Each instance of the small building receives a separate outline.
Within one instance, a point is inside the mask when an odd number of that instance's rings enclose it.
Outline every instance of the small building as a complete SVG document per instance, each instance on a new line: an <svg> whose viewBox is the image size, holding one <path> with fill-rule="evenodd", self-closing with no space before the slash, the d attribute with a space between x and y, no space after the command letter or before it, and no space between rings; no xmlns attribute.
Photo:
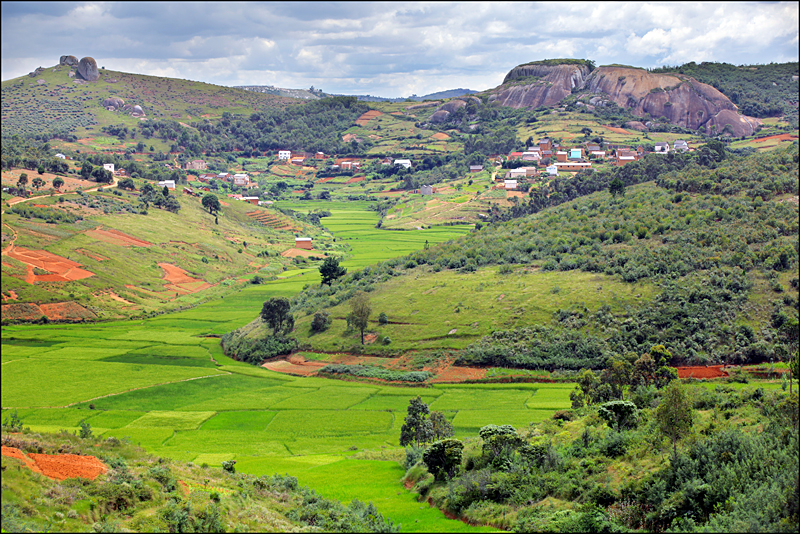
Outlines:
<svg viewBox="0 0 800 534"><path fill-rule="evenodd" d="M599 151L593 151L590 153L590 157L596 159L605 159L606 157L606 152L601 150Z"/></svg>
<svg viewBox="0 0 800 534"><path fill-rule="evenodd" d="M322 152L316 152L314 156L314 160L315 159L321 160L326 158L325 154Z"/></svg>
<svg viewBox="0 0 800 534"><path fill-rule="evenodd" d="M527 151L522 153L521 159L524 161L539 161L541 158L541 152L539 151Z"/></svg>
<svg viewBox="0 0 800 534"><path fill-rule="evenodd" d="M523 152L510 152L508 156L508 160L511 161L521 159L523 155Z"/></svg>
<svg viewBox="0 0 800 534"><path fill-rule="evenodd" d="M542 151L549 150L553 149L552 148L551 140L548 138L542 138L544 139L540 139L537 143Z"/></svg>
<svg viewBox="0 0 800 534"><path fill-rule="evenodd" d="M65 155L60 153L59 153L55 155L56 158L63 159L67 159Z"/></svg>
<svg viewBox="0 0 800 534"><path fill-rule="evenodd" d="M234 174L233 179L233 184L237 186L249 187L251 184L251 182L248 174Z"/></svg>
<svg viewBox="0 0 800 534"><path fill-rule="evenodd" d="M557 161L560 162L567 162L568 157L568 153L564 151L558 151L556 154Z"/></svg>
<svg viewBox="0 0 800 534"><path fill-rule="evenodd" d="M505 181L504 179L504 188L508 190L514 190L516 189L518 184L517 180L510 179L506 179Z"/></svg>
<svg viewBox="0 0 800 534"><path fill-rule="evenodd" d="M109 172L114 173L115 167L116 166L112 163L107 163L102 165L105 170L111 171Z"/></svg>
<svg viewBox="0 0 800 534"><path fill-rule="evenodd" d="M305 163L306 156L295 156L297 157L292 157L290 161L292 165L296 165L301 166Z"/></svg>
<svg viewBox="0 0 800 534"><path fill-rule="evenodd" d="M204 160L194 160L186 163L186 170L207 170L207 165Z"/></svg>
<svg viewBox="0 0 800 534"><path fill-rule="evenodd" d="M483 165L470 165L469 169L470 173L477 173L483 171Z"/></svg>
<svg viewBox="0 0 800 534"><path fill-rule="evenodd" d="M207 183L211 180L217 177L216 176L215 174L211 174L205 173L203 174L199 174L197 179L201 182Z"/></svg>
<svg viewBox="0 0 800 534"><path fill-rule="evenodd" d="M290 150L279 150L278 153L278 159L281 160L287 160L291 159L292 154Z"/></svg>
<svg viewBox="0 0 800 534"><path fill-rule="evenodd" d="M591 152L600 151L601 147L598 143L594 142L588 142L590 143L586 143L586 148L587 152Z"/></svg>
<svg viewBox="0 0 800 534"><path fill-rule="evenodd" d="M512 169L507 172L505 176L508 179L514 179L527 176L526 168L520 167L521 168Z"/></svg>
<svg viewBox="0 0 800 534"><path fill-rule="evenodd" d="M295 248L311 250L312 248L312 238L308 237L296 237L295 242Z"/></svg>
<svg viewBox="0 0 800 534"><path fill-rule="evenodd" d="M412 165L410 160L408 159L395 159L394 161L394 165L400 165L407 169L410 169Z"/></svg>
<svg viewBox="0 0 800 534"><path fill-rule="evenodd" d="M216 177L218 179L226 182L230 180L230 173L224 172L223 173L219 173Z"/></svg>
<svg viewBox="0 0 800 534"><path fill-rule="evenodd" d="M582 151L582 149L578 148L572 148L574 149L570 149L569 155L569 159L572 160L581 160L583 156Z"/></svg>
<svg viewBox="0 0 800 534"><path fill-rule="evenodd" d="M548 166L547 165L546 170L549 174L554 176L558 176L558 167L554 164L552 164Z"/></svg>
<svg viewBox="0 0 800 534"><path fill-rule="evenodd" d="M269 206L273 205L273 201L258 201L258 205L261 206Z"/></svg>
<svg viewBox="0 0 800 534"><path fill-rule="evenodd" d="M590 169L592 168L592 162L559 162L555 164L558 170L561 171L573 172Z"/></svg>
<svg viewBox="0 0 800 534"><path fill-rule="evenodd" d="M385 157L380 160L381 165L391 165L392 163L392 158L390 157Z"/></svg>
<svg viewBox="0 0 800 534"><path fill-rule="evenodd" d="M255 196L243 196L241 199L242 201L247 202L254 205L259 205L259 197Z"/></svg>
<svg viewBox="0 0 800 534"><path fill-rule="evenodd" d="M659 153L668 153L669 151L669 144L666 142L656 142L654 152Z"/></svg>
<svg viewBox="0 0 800 534"><path fill-rule="evenodd" d="M174 180L163 180L158 182L158 187L164 189L162 188L166 186L169 190L175 190L176 186Z"/></svg>
<svg viewBox="0 0 800 534"><path fill-rule="evenodd" d="M423 195L431 195L435 192L434 191L433 187L430 185L422 185L420 189L420 194Z"/></svg>
<svg viewBox="0 0 800 534"><path fill-rule="evenodd" d="M684 152L688 151L689 149L687 142L683 140L676 140L673 146L675 151L679 151Z"/></svg>

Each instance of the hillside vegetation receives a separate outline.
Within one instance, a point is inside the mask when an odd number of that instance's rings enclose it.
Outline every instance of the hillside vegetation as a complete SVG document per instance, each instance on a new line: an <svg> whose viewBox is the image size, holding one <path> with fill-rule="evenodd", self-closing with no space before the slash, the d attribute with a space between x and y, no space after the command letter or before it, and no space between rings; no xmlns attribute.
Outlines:
<svg viewBox="0 0 800 534"><path fill-rule="evenodd" d="M300 485L295 477L276 475L254 476L235 472L235 462L226 465L227 469L178 462L153 456L126 440L93 438L90 424L80 438L66 431L56 434L43 434L27 431L23 434L3 435L3 509L2 528L7 532L63 531L126 532L320 531L335 532L397 532L400 526L386 520L374 506L355 500L348 505L323 497L311 489ZM98 457L109 470L94 480L82 478L52 479L34 472L19 459L5 456L6 447L12 447L26 453L54 455L63 454Z"/></svg>

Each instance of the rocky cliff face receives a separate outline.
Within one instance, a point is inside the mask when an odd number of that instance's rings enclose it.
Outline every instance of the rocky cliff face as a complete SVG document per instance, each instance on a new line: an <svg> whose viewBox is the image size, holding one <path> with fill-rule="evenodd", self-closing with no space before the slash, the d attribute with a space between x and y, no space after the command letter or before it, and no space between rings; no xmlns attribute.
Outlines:
<svg viewBox="0 0 800 534"><path fill-rule="evenodd" d="M502 105L517 108L536 108L542 106L550 107L555 105L571 93L573 87L582 87L586 78L590 72L590 68L586 65L569 64L557 65L530 64L517 66L507 74L502 85L489 99L498 102Z"/></svg>
<svg viewBox="0 0 800 534"><path fill-rule="evenodd" d="M707 131L727 132L734 136L751 135L760 123L758 119L739 115L737 107L724 95L713 87L681 75L652 74L643 69L623 67L602 67L592 70L585 64L548 64L534 63L516 67L507 74L502 85L490 92L489 100L515 108L555 107L577 87L580 91L606 95L602 99L611 100L621 107L629 109L633 115L643 117L649 114L654 120L664 116L669 122L686 128L697 129L703 127Z"/></svg>
<svg viewBox="0 0 800 534"><path fill-rule="evenodd" d="M621 107L629 108L631 113L641 117L648 114L654 119L664 116L669 122L686 128L697 129L703 127L708 131L715 129L720 133L729 125L728 131L734 136L751 135L760 121L738 114L736 106L724 95L713 87L688 77L649 73L642 69L615 67L600 67L592 72L586 80L585 89L593 93L603 93Z"/></svg>

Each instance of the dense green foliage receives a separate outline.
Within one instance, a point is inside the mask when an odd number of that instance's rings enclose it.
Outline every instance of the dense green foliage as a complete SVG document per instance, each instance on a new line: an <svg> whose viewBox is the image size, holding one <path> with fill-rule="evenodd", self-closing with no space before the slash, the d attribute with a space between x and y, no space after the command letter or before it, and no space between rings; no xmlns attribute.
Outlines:
<svg viewBox="0 0 800 534"><path fill-rule="evenodd" d="M679 386L675 383L662 394L655 394L655 405L669 403L669 392L690 388L681 396L690 404L681 409L719 415L682 427L683 434L692 435L669 462L660 452L671 447L671 440L661 429L650 406L640 410L630 401L615 401L566 417L557 417L520 433L508 425L488 425L480 429L479 439L466 439L460 464L450 467L449 476L444 478L440 465L433 462L430 471L440 483L432 486L419 466L411 466L405 479L418 482L417 491L449 511L469 520L489 522L514 531L588 531L623 532L631 529L695 531L794 531L799 526L797 396L754 388L739 391L724 387ZM569 500L582 506L544 506L538 503L549 497L552 503ZM424 455L434 455L431 446ZM616 476L623 471L631 476Z"/></svg>
<svg viewBox="0 0 800 534"><path fill-rule="evenodd" d="M334 375L349 375L357 377L372 378L391 381L414 382L423 382L432 376L432 373L425 371L397 371L375 366L336 364L331 364L320 369L319 373L326 373Z"/></svg>
<svg viewBox="0 0 800 534"><path fill-rule="evenodd" d="M248 338L234 330L223 335L221 339L221 344L226 354L235 359L256 365L260 365L264 360L278 356L288 354L297 348L297 341L293 338L289 338L270 336L265 337L261 339L254 339Z"/></svg>

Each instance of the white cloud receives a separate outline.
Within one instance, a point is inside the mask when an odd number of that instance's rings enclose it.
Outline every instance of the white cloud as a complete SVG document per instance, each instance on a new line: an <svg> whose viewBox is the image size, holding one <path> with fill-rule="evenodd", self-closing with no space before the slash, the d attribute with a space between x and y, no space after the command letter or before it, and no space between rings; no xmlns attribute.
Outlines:
<svg viewBox="0 0 800 534"><path fill-rule="evenodd" d="M586 2L550 3L276 3L104 3L58 4L10 2L2 4L2 79L9 79L57 62L60 55L92 56L109 69L201 80L222 85L263 84L303 87L314 85L331 92L360 92L400 97L458 87L485 89L499 84L506 72L518 64L545 58L574 57L593 59L597 64L620 63L649 67L693 61L723 61L735 64L798 60L798 4Z"/></svg>

